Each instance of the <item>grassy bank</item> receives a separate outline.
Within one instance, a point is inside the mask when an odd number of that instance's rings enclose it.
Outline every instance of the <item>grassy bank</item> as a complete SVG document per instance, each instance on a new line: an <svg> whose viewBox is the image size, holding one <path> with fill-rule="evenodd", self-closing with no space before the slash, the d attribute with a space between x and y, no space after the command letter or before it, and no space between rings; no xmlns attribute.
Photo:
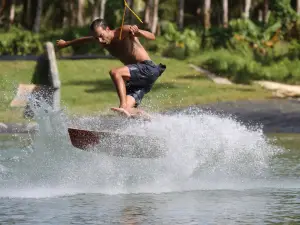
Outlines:
<svg viewBox="0 0 300 225"><path fill-rule="evenodd" d="M165 110L176 107L183 107L195 104L209 103L219 101L223 101L243 99L262 99L270 96L270 93L263 90L256 86L232 85L216 85L189 67L186 61L181 60L169 59L154 56L153 60L158 63L160 62L167 65L167 70L157 82L152 91L144 98L142 107L152 111L158 111ZM86 115L111 113L109 108L118 105L118 99L113 85L108 74L110 68L121 66L120 62L116 60L99 59L97 60L64 60L58 61L58 64L62 86L61 94L62 100L62 106L71 114L82 114ZM9 104L15 94L18 83L30 83L31 78L36 63L27 61L12 61L10 62L0 62L1 69L0 82L0 95L5 97L1 99L0 112L0 122L22 121L21 115L22 109L10 109Z"/></svg>

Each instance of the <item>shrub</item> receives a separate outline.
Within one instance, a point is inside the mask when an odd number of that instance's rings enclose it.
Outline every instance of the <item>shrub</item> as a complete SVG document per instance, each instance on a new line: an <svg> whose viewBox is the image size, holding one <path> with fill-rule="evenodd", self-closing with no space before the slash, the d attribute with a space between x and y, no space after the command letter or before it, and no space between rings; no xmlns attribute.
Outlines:
<svg viewBox="0 0 300 225"><path fill-rule="evenodd" d="M204 52L202 58L197 60L199 61L198 65L221 76L226 77L233 81L237 83L242 83L247 84L251 83L251 80L259 80L263 79L291 83L295 83L300 82L300 60L295 60L291 61L288 57L282 58L277 61L271 61L267 64L256 59L259 59L253 55L247 56L238 51L229 51L225 49L219 49L221 50L214 51Z"/></svg>
<svg viewBox="0 0 300 225"><path fill-rule="evenodd" d="M173 57L179 59L184 59L187 57L195 55L200 49L200 42L201 42L199 37L195 31L187 28L182 32L177 31L177 26L174 24L169 22L165 22L162 27L162 32L165 39L167 43L167 46L162 53L164 55L162 56Z"/></svg>
<svg viewBox="0 0 300 225"><path fill-rule="evenodd" d="M292 40L289 45L288 47L288 51L287 55L290 60L300 59L300 42L299 44L298 40Z"/></svg>
<svg viewBox="0 0 300 225"><path fill-rule="evenodd" d="M0 54L5 55L35 55L40 54L43 52L43 48L39 35L32 34L32 33L28 31L26 32L22 31L24 32L17 31L14 35L12 35L10 39L4 39L0 40Z"/></svg>

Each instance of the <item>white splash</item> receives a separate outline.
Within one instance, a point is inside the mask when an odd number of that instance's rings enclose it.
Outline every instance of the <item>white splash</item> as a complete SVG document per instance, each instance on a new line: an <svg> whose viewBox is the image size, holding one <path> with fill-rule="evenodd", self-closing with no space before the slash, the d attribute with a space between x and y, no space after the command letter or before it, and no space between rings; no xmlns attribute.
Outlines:
<svg viewBox="0 0 300 225"><path fill-rule="evenodd" d="M0 197L49 197L82 193L101 193L105 194L134 193L155 193L210 189L234 189L253 188L263 184L257 180L269 177L269 160L275 155L281 152L281 149L270 144L260 128L248 128L231 118L205 114L196 110L191 114L159 115L151 122L140 122L123 125L123 133L158 137L164 140L162 146L165 156L161 158L150 159L128 158L113 157L106 154L97 154L79 150L71 146L67 131L68 126L72 125L83 126L87 129L100 129L105 122L99 118L83 118L76 124L65 116L63 112L54 112L45 104L40 108L34 109L39 127L39 131L35 138L32 147L21 150L16 160L11 157L5 159L4 152L1 157L2 167L6 169L6 176L0 176ZM121 149L125 143L117 143Z"/></svg>

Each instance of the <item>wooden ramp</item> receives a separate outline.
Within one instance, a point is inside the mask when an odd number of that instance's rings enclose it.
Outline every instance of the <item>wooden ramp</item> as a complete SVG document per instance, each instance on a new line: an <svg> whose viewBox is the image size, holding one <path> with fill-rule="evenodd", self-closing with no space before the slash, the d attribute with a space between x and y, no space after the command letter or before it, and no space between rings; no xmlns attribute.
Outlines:
<svg viewBox="0 0 300 225"><path fill-rule="evenodd" d="M34 92L39 90L41 88L37 85L33 84L19 84L16 95L12 101L11 100L10 106L13 107L25 107L27 104L28 100L27 100L30 95Z"/></svg>

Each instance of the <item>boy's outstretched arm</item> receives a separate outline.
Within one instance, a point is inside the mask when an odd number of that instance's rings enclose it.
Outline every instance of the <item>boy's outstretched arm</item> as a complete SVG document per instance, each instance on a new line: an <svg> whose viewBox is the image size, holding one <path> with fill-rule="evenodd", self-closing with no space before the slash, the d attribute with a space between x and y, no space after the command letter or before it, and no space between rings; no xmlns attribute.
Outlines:
<svg viewBox="0 0 300 225"><path fill-rule="evenodd" d="M84 37L76 39L69 41L61 40L63 39L57 40L56 44L59 48L63 48L76 44L83 44L89 42L91 42L95 40L93 36L86 36L88 37Z"/></svg>
<svg viewBox="0 0 300 225"><path fill-rule="evenodd" d="M125 25L123 26L123 30L122 32L126 35L132 35L138 37L143 37L150 40L155 40L155 35L152 33L148 31L139 29L136 25ZM119 29L120 31L120 28Z"/></svg>
<svg viewBox="0 0 300 225"><path fill-rule="evenodd" d="M134 36L139 36L137 37L141 36L147 39L151 40L155 40L155 35L152 33L148 31L139 29L138 32L138 34Z"/></svg>

